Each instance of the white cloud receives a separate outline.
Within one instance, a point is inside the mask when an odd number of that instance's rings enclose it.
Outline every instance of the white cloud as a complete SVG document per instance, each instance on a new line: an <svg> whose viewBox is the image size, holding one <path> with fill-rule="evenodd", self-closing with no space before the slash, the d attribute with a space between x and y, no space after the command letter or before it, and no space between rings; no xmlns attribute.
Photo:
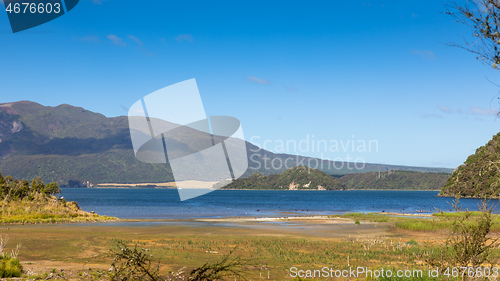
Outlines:
<svg viewBox="0 0 500 281"><path fill-rule="evenodd" d="M144 45L143 44L143 42L136 37L132 35L129 35L128 38L133 41L135 42L140 46Z"/></svg>
<svg viewBox="0 0 500 281"><path fill-rule="evenodd" d="M420 56L422 58L426 59L430 59L432 60L437 58L437 57L434 52L427 50L417 50L415 49L411 51L411 53Z"/></svg>
<svg viewBox="0 0 500 281"><path fill-rule="evenodd" d="M481 115L497 115L498 113L498 111L491 108L487 109L486 109L479 107L472 106L471 105L470 110L472 114Z"/></svg>
<svg viewBox="0 0 500 281"><path fill-rule="evenodd" d="M441 105L437 105L437 108L441 111L447 113L451 113L452 111L449 107Z"/></svg>
<svg viewBox="0 0 500 281"><path fill-rule="evenodd" d="M298 89L296 87L292 85L292 86L287 87L289 86L282 86L288 91L295 91Z"/></svg>
<svg viewBox="0 0 500 281"><path fill-rule="evenodd" d="M192 43L194 38L193 37L192 35L188 34L180 34L182 35L178 35L175 39L180 42L185 41Z"/></svg>
<svg viewBox="0 0 500 281"><path fill-rule="evenodd" d="M272 83L270 81L266 79L262 79L254 76L249 75L247 78L251 81L255 83L261 84L265 84L268 85Z"/></svg>
<svg viewBox="0 0 500 281"><path fill-rule="evenodd" d="M108 39L112 41L115 45L120 46L126 46L126 44L122 39L115 35L111 34L107 36Z"/></svg>

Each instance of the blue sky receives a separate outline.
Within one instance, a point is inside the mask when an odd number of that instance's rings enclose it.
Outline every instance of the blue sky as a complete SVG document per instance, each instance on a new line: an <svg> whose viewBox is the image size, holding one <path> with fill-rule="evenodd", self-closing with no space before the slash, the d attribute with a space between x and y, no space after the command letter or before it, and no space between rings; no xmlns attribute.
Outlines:
<svg viewBox="0 0 500 281"><path fill-rule="evenodd" d="M459 41L471 32L443 13L445 9L443 2L433 0L407 1L177 1L81 0L77 7L62 17L44 25L12 35L6 13L0 11L0 102L31 100L49 106L65 103L82 107L109 116L126 115L129 107L140 98L158 89L191 78L196 79L208 115L228 115L240 118L246 139L262 146L267 139L266 148L271 150L334 159L361 159L365 162L421 166L456 167L500 130L500 120L496 120L493 110L500 108L496 97L500 89L489 81L500 84L500 73L478 62L471 53L444 44ZM334 152L328 150L280 151L279 142L308 140L334 141L342 143L376 140L379 146L376 150L361 152L351 150Z"/></svg>

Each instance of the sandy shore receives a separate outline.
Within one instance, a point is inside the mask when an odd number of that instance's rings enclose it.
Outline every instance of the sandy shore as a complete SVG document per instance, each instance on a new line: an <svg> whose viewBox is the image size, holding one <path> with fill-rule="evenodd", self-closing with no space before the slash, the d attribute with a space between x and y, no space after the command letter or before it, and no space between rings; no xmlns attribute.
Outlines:
<svg viewBox="0 0 500 281"><path fill-rule="evenodd" d="M176 182L165 182L163 183L138 183L132 184L110 183L106 183L98 184L93 188L177 188ZM203 181L189 180L187 181L180 181L177 183L184 188L195 189L204 189L211 188L218 181Z"/></svg>
<svg viewBox="0 0 500 281"><path fill-rule="evenodd" d="M344 218L332 218L328 216L286 216L284 217L238 217L216 218L207 218L193 219L194 221L207 222L229 222L234 223L257 222L287 222L291 221L300 222L313 222L336 223L344 224L347 223L354 223L354 221L350 219Z"/></svg>

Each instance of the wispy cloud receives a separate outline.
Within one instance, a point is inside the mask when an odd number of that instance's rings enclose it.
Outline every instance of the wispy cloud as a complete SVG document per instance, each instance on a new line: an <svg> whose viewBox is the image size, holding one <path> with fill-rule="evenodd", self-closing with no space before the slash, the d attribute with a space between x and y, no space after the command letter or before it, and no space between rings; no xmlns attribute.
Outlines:
<svg viewBox="0 0 500 281"><path fill-rule="evenodd" d="M437 108L441 111L447 113L451 113L452 111L449 107L441 105L437 105Z"/></svg>
<svg viewBox="0 0 500 281"><path fill-rule="evenodd" d="M114 44L118 46L126 46L127 44L120 38L116 35L111 34L106 37L114 43L112 44Z"/></svg>
<svg viewBox="0 0 500 281"><path fill-rule="evenodd" d="M481 115L497 115L498 111L491 108L487 109L486 109L479 107L472 106L470 107L470 111L472 114Z"/></svg>
<svg viewBox="0 0 500 281"><path fill-rule="evenodd" d="M249 75L247 78L251 81L258 84L264 84L268 85L272 82L266 79L262 79L254 76Z"/></svg>
<svg viewBox="0 0 500 281"><path fill-rule="evenodd" d="M133 41L137 43L139 46L143 46L144 45L143 42L136 37L132 35L129 35L128 38Z"/></svg>
<svg viewBox="0 0 500 281"><path fill-rule="evenodd" d="M485 108L476 106L472 106L467 109L457 108L459 109L454 109L448 106L440 105L435 106L440 110L438 111L448 114L452 114L458 116L463 119L468 119L468 116L477 116L474 120L481 121L485 121L480 116L497 116L499 112L498 110L491 108ZM421 117L428 118L444 118L439 114L426 114Z"/></svg>
<svg viewBox="0 0 500 281"><path fill-rule="evenodd" d="M178 35L175 39L180 42L184 41L191 42L189 43L193 42L193 38L194 39L192 35L188 34L180 34L182 35Z"/></svg>
<svg viewBox="0 0 500 281"><path fill-rule="evenodd" d="M287 91L291 92L292 91L296 91L297 89L296 87L292 85L293 86L283 86L286 90Z"/></svg>
<svg viewBox="0 0 500 281"><path fill-rule="evenodd" d="M432 60L437 58L437 57L434 52L427 50L417 50L415 49L411 51L411 53L420 56L422 58L426 59L430 59Z"/></svg>

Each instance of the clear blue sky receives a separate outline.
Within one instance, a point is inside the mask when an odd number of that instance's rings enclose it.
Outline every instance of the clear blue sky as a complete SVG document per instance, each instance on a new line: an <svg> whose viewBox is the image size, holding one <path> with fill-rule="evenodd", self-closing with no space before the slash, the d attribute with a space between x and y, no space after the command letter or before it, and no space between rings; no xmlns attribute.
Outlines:
<svg viewBox="0 0 500 281"><path fill-rule="evenodd" d="M246 139L260 145L266 140L273 141L265 147L282 153L277 145L280 141L321 140L343 142L377 140L379 150L367 152L308 150L299 154L335 159L363 158L365 162L423 166L456 167L500 130L500 120L496 120L489 107L500 108L498 101L490 102L500 90L486 79L500 84L500 73L478 62L472 54L457 48L447 47L445 43L460 41L469 31L444 13L444 2L435 0L407 1L179 1L81 0L79 5L66 15L44 25L16 34L11 33L6 13L0 10L0 102L30 100L51 106L68 103L110 116L126 115L128 108L140 98L158 89L195 77L208 115L229 115L241 119Z"/></svg>

